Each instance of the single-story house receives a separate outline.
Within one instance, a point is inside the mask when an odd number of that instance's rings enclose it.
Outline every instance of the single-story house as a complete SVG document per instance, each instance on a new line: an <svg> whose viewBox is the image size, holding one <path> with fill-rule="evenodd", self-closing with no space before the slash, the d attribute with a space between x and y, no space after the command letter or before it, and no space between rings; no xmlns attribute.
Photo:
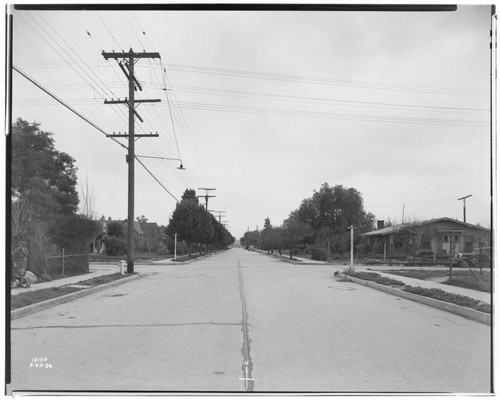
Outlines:
<svg viewBox="0 0 500 400"><path fill-rule="evenodd" d="M377 230L361 234L363 242L374 252L383 252L384 245L388 256L395 257L414 256L420 253L431 253L435 255L450 255L450 249L454 253L471 253L477 248L490 246L491 238L491 230L480 226L459 221L451 218L444 217L429 220L410 222L384 227L384 221L378 221Z"/></svg>

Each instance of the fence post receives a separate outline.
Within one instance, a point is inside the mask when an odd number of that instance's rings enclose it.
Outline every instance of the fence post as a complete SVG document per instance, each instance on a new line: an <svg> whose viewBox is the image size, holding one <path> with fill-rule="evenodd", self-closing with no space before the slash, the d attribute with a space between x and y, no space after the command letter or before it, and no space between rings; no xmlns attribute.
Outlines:
<svg viewBox="0 0 500 400"><path fill-rule="evenodd" d="M65 260L65 250L63 247L62 252L62 274L64 277L65 269L65 264L64 266Z"/></svg>

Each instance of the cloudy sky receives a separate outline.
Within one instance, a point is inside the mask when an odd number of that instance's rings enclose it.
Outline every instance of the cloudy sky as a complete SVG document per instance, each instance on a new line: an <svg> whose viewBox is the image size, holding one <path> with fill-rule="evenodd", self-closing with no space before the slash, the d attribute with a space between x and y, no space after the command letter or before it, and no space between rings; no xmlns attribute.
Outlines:
<svg viewBox="0 0 500 400"><path fill-rule="evenodd" d="M136 154L182 159L185 171L178 170L177 160L140 159L177 200L186 188L216 187L208 209L224 211L230 232L238 239L249 228L261 227L267 216L277 226L323 183L357 188L363 195L365 209L380 219L401 221L404 203L405 218L462 217L462 202L457 198L472 194L467 201L467 222L490 225L489 56L490 7L459 5L457 12L409 12L231 11L38 11L14 10L14 65L109 133L128 131L127 112L123 105L105 105L103 100L128 96L127 80L115 60L105 61L101 51L152 51L161 54L161 60L140 59L135 65L137 77L143 87L137 99L162 99L161 103L142 104L137 108L145 123L136 122L136 133L159 133L159 138L141 138L136 141ZM86 179L93 188L97 213L115 219L127 218L127 167L124 149L45 94L18 73L13 74L12 117L41 122L41 129L55 133L56 147L76 158L80 183ZM166 225L177 202L140 165L136 165L136 215L144 215L151 221Z"/></svg>

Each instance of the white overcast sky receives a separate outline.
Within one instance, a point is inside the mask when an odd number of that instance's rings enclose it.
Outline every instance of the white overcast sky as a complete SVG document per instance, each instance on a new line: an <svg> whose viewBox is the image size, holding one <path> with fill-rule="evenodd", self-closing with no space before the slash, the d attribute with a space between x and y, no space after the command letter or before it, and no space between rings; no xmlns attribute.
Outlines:
<svg viewBox="0 0 500 400"><path fill-rule="evenodd" d="M100 52L128 50L160 52L161 61L142 59L136 63L136 76L144 86L137 98L162 98L160 104L143 104L137 109L146 122L136 121L136 133L159 132L160 138L140 138L136 143L136 154L181 158L187 171L177 170L177 161L141 160L177 199L186 188L215 187L208 209L225 211L231 233L238 239L249 228L261 227L267 216L277 226L323 183L357 188L363 195L365 209L380 219L400 221L404 203L405 217L424 218L447 217L462 219L462 202L457 198L472 194L467 201L467 222L490 226L489 48L490 6L458 6L457 12L388 12L112 11L14 11L14 65L110 133L128 131L125 106L103 104L104 100L128 96L127 81L115 60L105 61ZM87 178L94 191L97 213L116 219L127 218L127 170L125 150L14 72L12 108L13 118L41 122L41 129L55 133L56 147L75 158L80 182ZM135 216L144 215L152 222L167 225L176 201L137 163Z"/></svg>

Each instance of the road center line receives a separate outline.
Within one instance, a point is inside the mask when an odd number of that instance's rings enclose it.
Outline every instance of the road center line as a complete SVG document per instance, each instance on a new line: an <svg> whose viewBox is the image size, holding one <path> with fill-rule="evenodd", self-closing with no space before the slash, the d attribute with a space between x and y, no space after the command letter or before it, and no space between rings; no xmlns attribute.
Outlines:
<svg viewBox="0 0 500 400"><path fill-rule="evenodd" d="M251 376L253 365L250 353L250 345L251 341L249 336L248 319L248 313L246 303L244 288L244 283L240 260L239 253L237 257L238 275L240 296L242 307L242 326L243 340L242 353L244 361L243 362L242 369L244 377L238 379L244 380L245 384L245 390L248 392L252 392L254 388L254 380Z"/></svg>

